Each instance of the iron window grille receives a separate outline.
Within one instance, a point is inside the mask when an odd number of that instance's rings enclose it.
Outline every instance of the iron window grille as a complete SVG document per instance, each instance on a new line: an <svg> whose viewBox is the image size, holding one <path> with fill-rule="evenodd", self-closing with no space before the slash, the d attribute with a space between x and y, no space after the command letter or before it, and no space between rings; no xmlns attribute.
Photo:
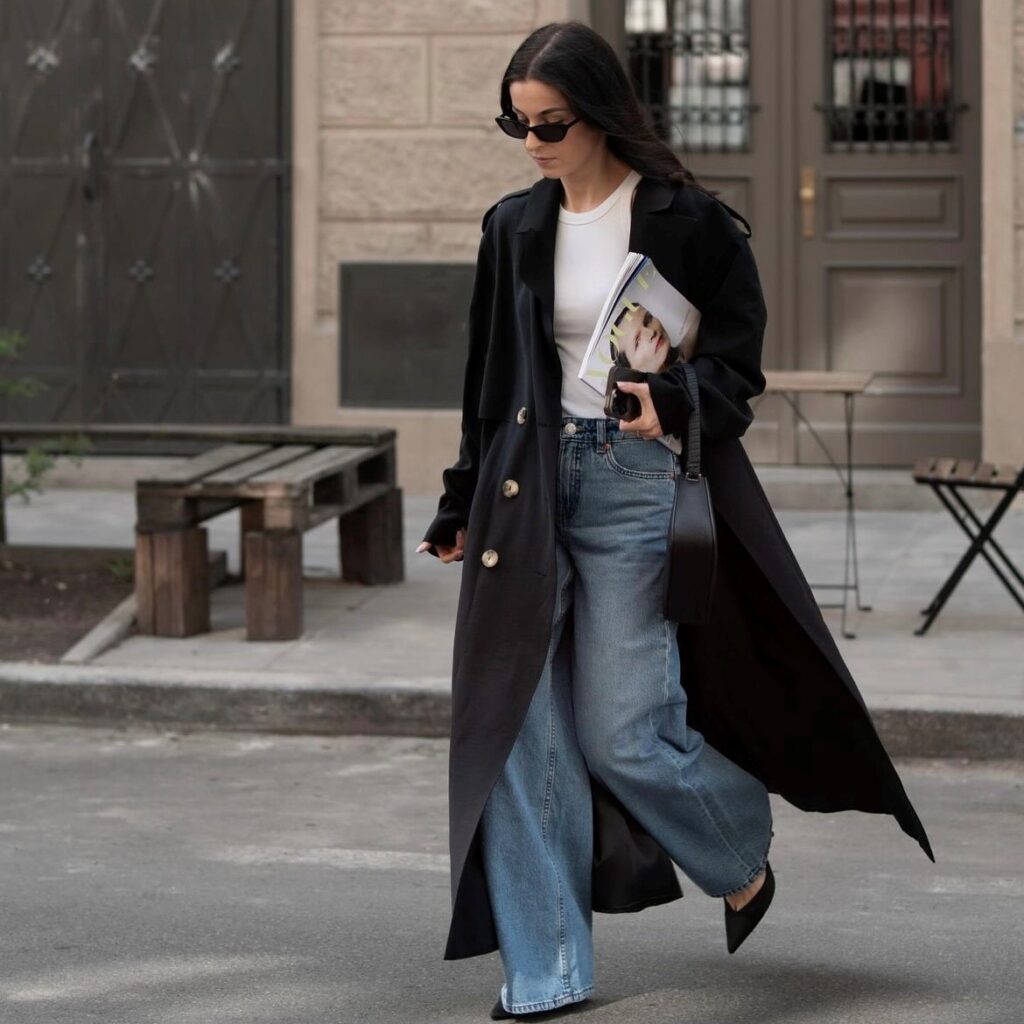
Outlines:
<svg viewBox="0 0 1024 1024"><path fill-rule="evenodd" d="M954 23L953 0L832 0L826 6L825 63L826 103L813 105L824 114L826 147L830 150L949 151L956 147L956 115L969 105L955 102Z"/></svg>
<svg viewBox="0 0 1024 1024"><path fill-rule="evenodd" d="M749 0L626 0L625 9L627 68L639 97L649 111L656 131L674 149L686 152L747 152L751 146L750 115L759 108L750 101Z"/></svg>

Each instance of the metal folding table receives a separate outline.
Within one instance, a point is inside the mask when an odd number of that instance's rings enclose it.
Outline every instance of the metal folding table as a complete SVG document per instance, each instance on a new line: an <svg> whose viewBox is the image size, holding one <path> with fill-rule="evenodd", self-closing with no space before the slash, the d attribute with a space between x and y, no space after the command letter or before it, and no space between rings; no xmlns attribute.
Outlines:
<svg viewBox="0 0 1024 1024"><path fill-rule="evenodd" d="M842 608L841 630L844 637L853 638L856 634L847 629L846 622L849 591L854 591L857 610L870 611L872 607L861 603L856 543L852 448L853 444L854 398L865 391L874 374L869 372L841 371L803 371L797 370L775 371L765 370L766 388L754 405L767 394L779 394L793 410L799 420L803 422L835 471L844 489L846 510L846 532L843 582L810 583L812 588L842 590L841 602L819 602L819 608ZM803 414L795 398L796 394L809 392L835 394L842 394L844 402L845 440L846 454L845 467L836 462L824 441L811 423Z"/></svg>

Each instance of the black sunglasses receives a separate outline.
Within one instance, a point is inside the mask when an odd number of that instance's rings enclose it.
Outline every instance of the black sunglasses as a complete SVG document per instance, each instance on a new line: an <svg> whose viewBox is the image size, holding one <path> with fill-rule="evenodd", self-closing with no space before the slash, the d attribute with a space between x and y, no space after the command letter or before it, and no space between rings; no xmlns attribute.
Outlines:
<svg viewBox="0 0 1024 1024"><path fill-rule="evenodd" d="M539 140L544 142L555 143L563 140L571 126L582 118L578 117L567 123L563 122L544 123L533 126L529 126L517 118L506 115L495 116L495 121L508 136L519 139L526 139L528 132L534 132Z"/></svg>

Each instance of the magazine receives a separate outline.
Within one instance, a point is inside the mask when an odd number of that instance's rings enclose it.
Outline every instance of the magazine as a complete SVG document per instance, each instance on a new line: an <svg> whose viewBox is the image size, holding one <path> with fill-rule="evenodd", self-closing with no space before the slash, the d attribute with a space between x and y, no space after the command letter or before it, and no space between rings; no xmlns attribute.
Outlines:
<svg viewBox="0 0 1024 1024"><path fill-rule="evenodd" d="M606 300L580 366L578 377L603 395L606 389L608 373L613 365L628 366L642 371L660 372L677 361L692 358L700 314L696 307L660 274L650 256L630 252L627 256Z"/></svg>
<svg viewBox="0 0 1024 1024"><path fill-rule="evenodd" d="M659 273L652 259L645 254L629 252L611 288L580 366L578 377L603 396L606 390L609 372L613 366L628 366L641 371L659 373L676 362L691 360L695 346L700 315L696 307ZM659 438L677 453L682 449L677 435Z"/></svg>

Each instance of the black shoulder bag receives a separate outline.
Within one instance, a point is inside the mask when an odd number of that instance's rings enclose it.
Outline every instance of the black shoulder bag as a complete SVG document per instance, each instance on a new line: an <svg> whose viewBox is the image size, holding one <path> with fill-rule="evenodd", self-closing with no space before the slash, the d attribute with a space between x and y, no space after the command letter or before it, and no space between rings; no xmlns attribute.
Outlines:
<svg viewBox="0 0 1024 1024"><path fill-rule="evenodd" d="M668 542L669 549L664 600L664 615L668 619L687 624L702 624L707 621L714 587L717 562L717 542L712 502L707 480L700 470L700 423L697 379L693 365L687 362L684 366L687 388L693 407L688 422L685 468L677 477L675 497L670 524Z"/></svg>

